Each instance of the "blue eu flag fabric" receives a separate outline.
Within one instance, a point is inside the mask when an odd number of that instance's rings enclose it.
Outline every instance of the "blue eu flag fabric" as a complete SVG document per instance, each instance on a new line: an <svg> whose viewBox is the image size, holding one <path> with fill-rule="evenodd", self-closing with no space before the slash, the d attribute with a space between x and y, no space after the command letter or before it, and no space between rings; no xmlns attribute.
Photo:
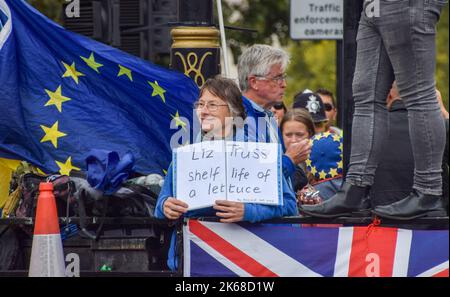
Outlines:
<svg viewBox="0 0 450 297"><path fill-rule="evenodd" d="M58 172L66 175L75 170L85 170L85 158L91 149L115 151L121 156L131 151L135 159L135 171L142 173L163 173L171 161L170 137L176 132L189 128L192 120L192 106L198 95L198 88L190 78L181 73L160 67L116 49L66 30L48 19L23 0L0 0L0 158L25 160L39 167L45 172Z"/></svg>

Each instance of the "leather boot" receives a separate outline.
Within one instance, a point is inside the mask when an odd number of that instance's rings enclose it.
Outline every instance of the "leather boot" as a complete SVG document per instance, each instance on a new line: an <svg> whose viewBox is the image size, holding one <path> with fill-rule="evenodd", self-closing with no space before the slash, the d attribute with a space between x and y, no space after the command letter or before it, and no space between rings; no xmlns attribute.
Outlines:
<svg viewBox="0 0 450 297"><path fill-rule="evenodd" d="M370 201L368 197L369 187L367 186L361 187L352 185L344 182L341 188L334 196L320 204L312 205L301 205L298 210L303 214L315 217L330 218L348 216L370 216Z"/></svg>
<svg viewBox="0 0 450 297"><path fill-rule="evenodd" d="M394 203L387 205L374 207L373 213L380 217L399 220L409 220L424 217L445 217L447 214L443 206L443 201L442 196L434 195L427 195L415 190L414 189L410 195L403 199Z"/></svg>

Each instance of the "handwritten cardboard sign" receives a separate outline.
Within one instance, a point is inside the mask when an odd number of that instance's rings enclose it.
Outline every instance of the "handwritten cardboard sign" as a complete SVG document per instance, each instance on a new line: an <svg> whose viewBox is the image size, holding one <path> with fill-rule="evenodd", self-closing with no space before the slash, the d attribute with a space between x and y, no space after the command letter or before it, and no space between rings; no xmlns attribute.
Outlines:
<svg viewBox="0 0 450 297"><path fill-rule="evenodd" d="M226 141L207 141L175 149L173 154L174 174L174 194L176 198L186 202L189 206L189 210L213 206L216 200L226 200L247 203L256 203L272 205L282 205L281 172L281 150L279 144L273 143L240 142Z"/></svg>

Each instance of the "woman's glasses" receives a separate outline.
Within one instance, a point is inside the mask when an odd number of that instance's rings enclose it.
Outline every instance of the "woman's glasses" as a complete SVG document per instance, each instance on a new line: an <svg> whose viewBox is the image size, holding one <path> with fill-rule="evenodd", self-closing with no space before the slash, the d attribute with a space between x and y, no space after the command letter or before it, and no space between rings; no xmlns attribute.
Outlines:
<svg viewBox="0 0 450 297"><path fill-rule="evenodd" d="M197 101L199 102L194 103L194 108L197 109L203 109L206 105L206 107L209 111L214 112L218 110L220 106L229 106L226 104L219 104L212 102L206 102L208 103Z"/></svg>

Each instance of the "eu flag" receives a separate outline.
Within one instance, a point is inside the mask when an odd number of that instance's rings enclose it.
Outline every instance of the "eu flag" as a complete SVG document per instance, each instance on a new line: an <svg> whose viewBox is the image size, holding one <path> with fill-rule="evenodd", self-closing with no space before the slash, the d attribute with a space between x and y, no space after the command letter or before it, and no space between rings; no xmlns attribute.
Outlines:
<svg viewBox="0 0 450 297"><path fill-rule="evenodd" d="M25 160L37 166L46 172L59 172L67 175L73 170L83 170L86 154L92 149L116 151L121 156L130 151L135 157L135 171L143 173L162 173L169 165L171 158L170 138L173 133L189 128L192 120L192 105L198 94L198 88L190 78L181 73L160 67L90 39L66 30L48 19L23 0L0 0L0 158Z"/></svg>

